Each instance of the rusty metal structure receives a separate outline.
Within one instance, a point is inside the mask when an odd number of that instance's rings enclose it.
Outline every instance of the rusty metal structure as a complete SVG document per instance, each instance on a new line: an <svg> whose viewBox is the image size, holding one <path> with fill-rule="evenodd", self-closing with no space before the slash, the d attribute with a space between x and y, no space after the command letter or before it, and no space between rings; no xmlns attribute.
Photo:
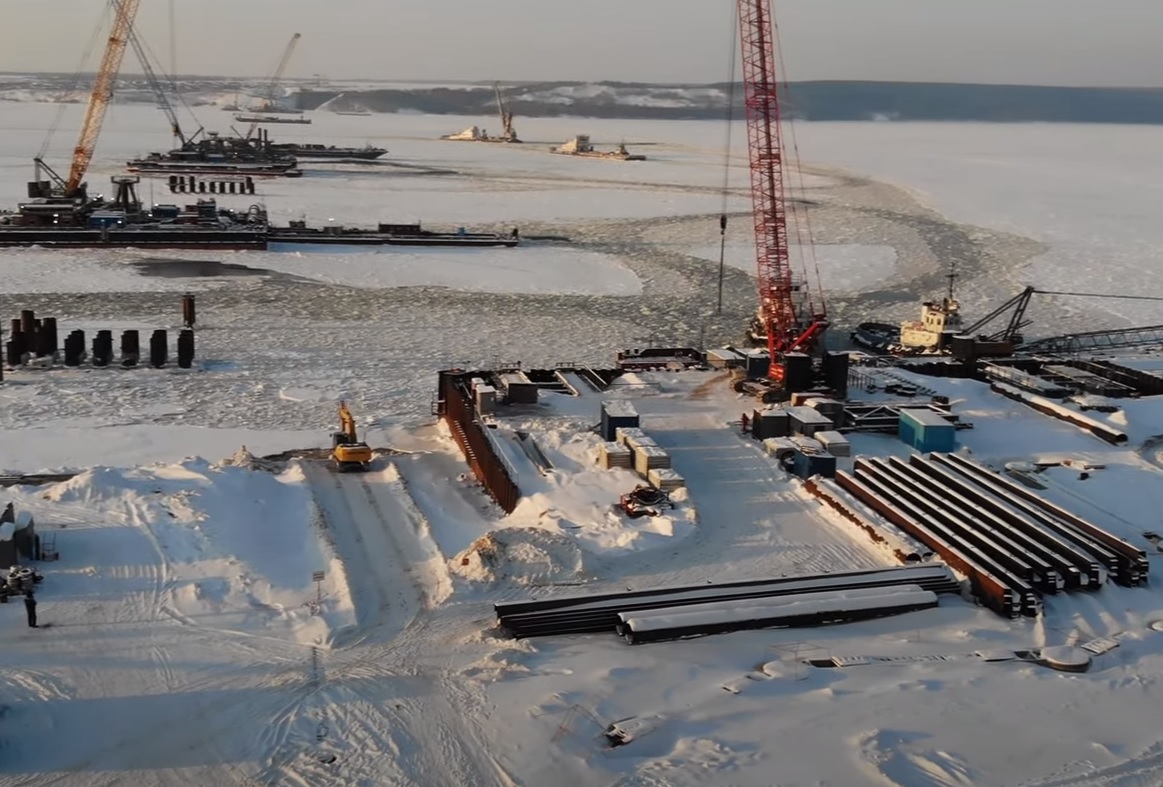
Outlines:
<svg viewBox="0 0 1163 787"><path fill-rule="evenodd" d="M507 514L515 509L520 498L520 491L504 464L491 445L478 418L472 395L469 387L471 378L480 374L453 370L439 372L438 392L435 413L443 418L474 474L490 496Z"/></svg>

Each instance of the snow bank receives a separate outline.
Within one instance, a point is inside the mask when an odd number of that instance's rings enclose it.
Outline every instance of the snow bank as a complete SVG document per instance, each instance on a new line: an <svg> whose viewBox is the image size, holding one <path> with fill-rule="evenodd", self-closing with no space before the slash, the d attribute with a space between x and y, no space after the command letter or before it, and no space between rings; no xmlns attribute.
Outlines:
<svg viewBox="0 0 1163 787"><path fill-rule="evenodd" d="M156 568L163 580L161 609L182 622L201 627L256 632L306 643L325 643L334 629L350 624L355 618L343 566L320 541L313 526L314 505L300 468L295 466L278 476L228 464L214 465L202 459L190 459L178 464L148 466L134 469L94 468L44 490L43 499L61 505L89 509L91 518L141 530L155 549L153 555L92 554L94 561L117 566L128 562L161 564ZM311 578L315 571L325 571L322 602L316 606L316 588Z"/></svg>
<svg viewBox="0 0 1163 787"><path fill-rule="evenodd" d="M489 583L507 581L524 586L556 583L579 579L584 567L583 551L570 539L544 530L514 527L498 530L485 535L455 557L450 563L451 571L468 581Z"/></svg>

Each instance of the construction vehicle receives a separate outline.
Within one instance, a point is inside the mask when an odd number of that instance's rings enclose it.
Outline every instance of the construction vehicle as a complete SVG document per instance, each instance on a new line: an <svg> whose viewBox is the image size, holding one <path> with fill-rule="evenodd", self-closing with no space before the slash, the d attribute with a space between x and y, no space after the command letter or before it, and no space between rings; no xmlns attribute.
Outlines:
<svg viewBox="0 0 1163 787"><path fill-rule="evenodd" d="M372 450L366 443L358 439L354 418L344 401L339 403L340 431L333 433L332 438L332 459L338 472L354 471L359 472L366 471L369 467L372 457Z"/></svg>
<svg viewBox="0 0 1163 787"><path fill-rule="evenodd" d="M785 190L784 165L787 152L783 143L778 90L777 57L771 0L738 0L738 11L750 161L753 220L757 251L758 313L754 333L766 339L770 360L764 397L780 397L787 392L785 358L790 353L812 353L821 343L829 324L822 299L814 304L811 290L792 276Z"/></svg>

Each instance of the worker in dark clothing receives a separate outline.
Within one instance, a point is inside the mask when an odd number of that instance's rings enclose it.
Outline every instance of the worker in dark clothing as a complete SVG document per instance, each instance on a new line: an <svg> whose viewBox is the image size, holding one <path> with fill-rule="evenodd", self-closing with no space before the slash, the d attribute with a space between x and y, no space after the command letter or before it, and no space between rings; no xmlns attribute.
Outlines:
<svg viewBox="0 0 1163 787"><path fill-rule="evenodd" d="M28 623L29 627L38 628L36 610L37 602L33 594L30 592L25 595L24 602L26 609Z"/></svg>

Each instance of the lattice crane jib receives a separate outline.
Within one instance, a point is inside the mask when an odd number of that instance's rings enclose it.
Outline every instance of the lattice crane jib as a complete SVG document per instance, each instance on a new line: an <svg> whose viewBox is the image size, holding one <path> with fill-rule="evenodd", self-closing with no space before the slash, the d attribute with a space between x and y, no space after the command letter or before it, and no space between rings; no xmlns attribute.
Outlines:
<svg viewBox="0 0 1163 787"><path fill-rule="evenodd" d="M114 84L120 69L139 4L139 0L109 0L115 12L114 19L101 64L98 70L87 106L78 141L74 151L70 172L65 188L66 194L71 195L77 193L92 160L104 117L113 93Z"/></svg>
<svg viewBox="0 0 1163 787"><path fill-rule="evenodd" d="M770 375L777 383L783 380L782 354L810 349L825 328L822 305L818 315L800 315L791 268L785 180L785 149L782 133L779 99L777 57L771 0L738 0L742 67L749 150L760 313L772 360Z"/></svg>

